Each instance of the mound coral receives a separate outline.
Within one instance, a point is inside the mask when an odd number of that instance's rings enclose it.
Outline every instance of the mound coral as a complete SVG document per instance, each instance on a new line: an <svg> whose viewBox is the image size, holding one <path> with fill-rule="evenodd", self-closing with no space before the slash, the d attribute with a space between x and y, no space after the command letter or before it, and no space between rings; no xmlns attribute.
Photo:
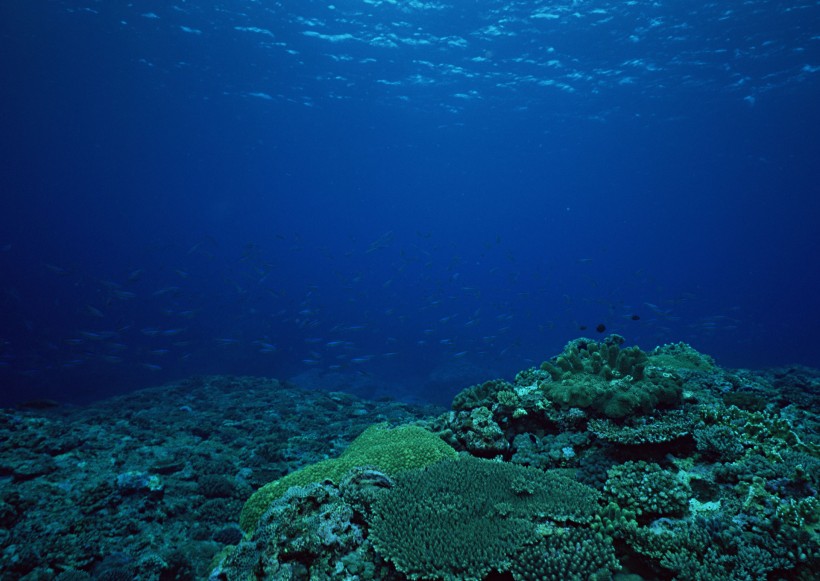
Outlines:
<svg viewBox="0 0 820 581"><path fill-rule="evenodd" d="M564 407L589 408L610 418L623 418L636 413L649 413L658 407L673 406L681 400L682 384L673 373L648 365L649 357L637 347L622 348L623 336L611 335L600 343L584 338L574 340L567 344L563 353L541 364L541 369L549 374L552 380L541 384L545 394L552 401Z"/></svg>
<svg viewBox="0 0 820 581"><path fill-rule="evenodd" d="M240 515L240 525L245 532L253 531L260 517L275 500L279 498L291 487L329 480L337 484L348 471L355 467L369 466L374 467L389 475L395 474L403 470L422 467L446 458L453 458L457 455L456 451L431 432L417 426L402 426L391 429L385 424L379 424L370 427L354 440L339 458L325 460L305 467L264 486L254 493L245 504Z"/></svg>

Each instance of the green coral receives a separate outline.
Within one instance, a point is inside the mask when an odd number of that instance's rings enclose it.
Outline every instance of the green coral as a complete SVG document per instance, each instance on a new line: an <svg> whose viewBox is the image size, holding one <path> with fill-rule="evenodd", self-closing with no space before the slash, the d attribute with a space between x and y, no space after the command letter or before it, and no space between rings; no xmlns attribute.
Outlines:
<svg viewBox="0 0 820 581"><path fill-rule="evenodd" d="M540 382L551 378L550 374L543 369L538 369L533 367L517 372L515 379L515 385L521 387L534 385Z"/></svg>
<svg viewBox="0 0 820 581"><path fill-rule="evenodd" d="M675 474L662 468L658 464L641 461L628 461L610 469L604 490L621 508L633 511L640 516L648 517L681 515L685 512L692 494L691 488L687 481L680 478Z"/></svg>
<svg viewBox="0 0 820 581"><path fill-rule="evenodd" d="M291 485L312 483L338 492L316 521L310 499L288 519L353 524L351 542L327 549L334 556L323 561L324 549L301 548L291 555L286 538L276 550L278 571L271 578L323 578L475 580L499 577L516 581L535 579L611 579L619 567L615 555L633 562L640 559L653 576L678 579L807 578L820 567L818 536L820 528L820 456L814 412L794 406L766 405L772 392L765 382L723 373L713 362L684 343L663 346L648 352L623 347L623 339L615 335L598 342L580 338L540 368L521 371L513 383L497 380L470 387L455 397L453 410L426 423L462 455L423 429L426 444L439 451L406 471L407 434L388 435L383 425L372 432L393 443L381 452L366 432L339 459L322 461L264 487L243 512L244 557L268 534L258 529L289 531L288 527L270 520L267 514ZM295 547L316 536L308 531L304 537L288 533ZM473 456L502 457L509 462L481 460ZM572 512L579 496L586 512ZM396 460L398 466L386 465L384 458Z"/></svg>
<svg viewBox="0 0 820 581"><path fill-rule="evenodd" d="M749 518L741 514L731 518L719 512L712 517L683 521L661 519L647 527L639 527L629 532L630 546L639 554L657 561L658 565L672 573L675 579L691 579L697 581L735 581L745 579L814 579L810 572L816 568L818 554L816 541L807 536L784 539L782 534L771 536L763 530L751 531L741 525Z"/></svg>
<svg viewBox="0 0 820 581"><path fill-rule="evenodd" d="M648 413L659 407L673 406L681 401L682 383L676 375L660 368L648 366L648 356L637 347L622 348L623 337L612 335L600 343L582 338L569 342L563 353L542 364L540 368L550 374L552 381L541 384L545 395L552 401L564 407L589 408L610 418L624 418L636 413Z"/></svg>
<svg viewBox="0 0 820 581"><path fill-rule="evenodd" d="M604 418L593 418L588 423L588 431L605 441L620 445L638 445L667 443L689 437L692 431L693 421L688 414L680 410L671 410L661 413L657 413L650 416L637 416L618 422Z"/></svg>
<svg viewBox="0 0 820 581"><path fill-rule="evenodd" d="M789 564L788 560L772 554L763 548L741 543L731 552L710 547L705 549L704 555L682 549L668 551L660 560L660 565L674 572L677 579L691 579L697 581L735 581L743 579L767 579L772 570L786 568Z"/></svg>
<svg viewBox="0 0 820 581"><path fill-rule="evenodd" d="M680 342L679 343L667 344L657 347L649 353L649 365L671 369L685 369L702 371L707 372L713 372L717 370L714 360L709 356L700 353L686 343Z"/></svg>
<svg viewBox="0 0 820 581"><path fill-rule="evenodd" d="M458 444L474 455L485 457L494 457L506 451L509 447L509 443L506 438L504 432L494 419L493 414L488 408L482 406L474 409L469 412L463 411L455 413L454 421L450 422L453 434Z"/></svg>
<svg viewBox="0 0 820 581"><path fill-rule="evenodd" d="M444 461L423 469L407 471L395 476L396 486L379 497L374 504L370 535L374 548L411 579L441 579L445 581L478 581L492 571L508 571L524 547L540 540L538 522L551 521L586 523L591 521L597 509L598 493L590 488L563 476L511 464L468 457L452 461ZM542 551L532 558L542 558Z"/></svg>
<svg viewBox="0 0 820 581"><path fill-rule="evenodd" d="M705 459L712 461L732 462L739 459L743 454L745 450L736 430L726 425L717 424L700 427L694 430L693 434L698 450Z"/></svg>
<svg viewBox="0 0 820 581"><path fill-rule="evenodd" d="M526 433L517 435L512 443L514 452L510 459L512 463L536 467L542 469L571 467L577 465L579 456L576 451L588 447L590 438L586 433L569 432L565 431L558 434L547 434L540 436Z"/></svg>
<svg viewBox="0 0 820 581"><path fill-rule="evenodd" d="M802 437L794 426L801 420L789 418L789 408L773 412L747 411L734 407L721 407L712 406L700 408L700 417L702 426L727 426L734 432L737 442L743 446L747 454L751 453L781 462L784 453L797 451L807 453L816 457L820 456L820 445Z"/></svg>
<svg viewBox="0 0 820 581"><path fill-rule="evenodd" d="M610 538L589 529L567 528L558 528L538 543L525 547L518 554L511 568L514 581L603 581L612 579L613 572L619 571L620 567L615 555L615 550Z"/></svg>
<svg viewBox="0 0 820 581"><path fill-rule="evenodd" d="M629 377L636 381L642 379L648 358L646 354L637 347L621 348L625 338L618 335L613 334L600 343L584 338L575 339L567 344L562 354L555 357L541 365L541 369L548 372L554 381L568 379L575 375L582 374L598 376L607 381Z"/></svg>
<svg viewBox="0 0 820 581"><path fill-rule="evenodd" d="M281 497L290 487L329 480L336 483L353 467L372 466L389 475L393 475L403 470L421 467L448 458L454 458L457 454L455 450L429 431L417 426L402 426L391 429L385 424L378 424L370 427L354 440L339 458L324 460L300 469L262 487L251 496L245 504L240 515L240 525L246 533L254 529L259 518L276 499Z"/></svg>
<svg viewBox="0 0 820 581"><path fill-rule="evenodd" d="M459 393L453 398L452 409L456 411L469 411L475 408L483 406L490 407L495 403L500 392L512 390L514 386L502 380L493 380L466 388Z"/></svg>

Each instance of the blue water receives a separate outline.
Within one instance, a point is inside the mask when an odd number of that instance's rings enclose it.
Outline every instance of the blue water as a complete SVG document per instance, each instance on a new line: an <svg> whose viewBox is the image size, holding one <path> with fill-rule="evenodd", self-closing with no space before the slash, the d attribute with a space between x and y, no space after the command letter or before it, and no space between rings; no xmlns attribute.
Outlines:
<svg viewBox="0 0 820 581"><path fill-rule="evenodd" d="M727 366L820 365L820 232L820 2L481 1L459 2L348 0L338 2L6 0L0 6L0 188L0 379L4 404L38 396L77 402L204 373L320 378L330 373L353 386L368 382L371 395L445 401L468 382L510 375L555 354L572 338L616 333L645 348L683 340Z"/></svg>

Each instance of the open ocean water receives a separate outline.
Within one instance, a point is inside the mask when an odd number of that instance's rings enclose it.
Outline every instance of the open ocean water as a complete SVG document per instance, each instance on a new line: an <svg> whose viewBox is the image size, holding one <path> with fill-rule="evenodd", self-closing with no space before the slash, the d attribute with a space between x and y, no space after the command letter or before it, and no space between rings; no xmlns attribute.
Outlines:
<svg viewBox="0 0 820 581"><path fill-rule="evenodd" d="M481 367L480 376L509 375L528 361L539 362L577 336L596 336L598 324L645 348L683 340L728 366L818 365L820 202L820 6L817 2L443 2L362 0L341 2L132 2L7 0L0 7L2 139L0 371L7 403L36 396L78 401L205 372L284 376L330 373L375 378L386 393L423 399L443 395L423 388L433 378Z"/></svg>

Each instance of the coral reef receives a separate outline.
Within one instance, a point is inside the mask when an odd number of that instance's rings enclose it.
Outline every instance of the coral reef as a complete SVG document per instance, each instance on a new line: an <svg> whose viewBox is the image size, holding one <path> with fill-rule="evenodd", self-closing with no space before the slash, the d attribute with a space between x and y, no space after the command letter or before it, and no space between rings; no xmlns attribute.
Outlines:
<svg viewBox="0 0 820 581"><path fill-rule="evenodd" d="M367 402L346 394L297 391L274 381L248 378L202 378L129 395L86 409L49 408L0 411L0 573L3 579L136 579L296 579L376 581L419 579L695 579L814 579L820 567L820 420L817 395L820 373L804 368L761 371L723 369L688 345L677 343L642 352L614 335L600 342L579 338L541 368L522 369L513 379L482 382L458 394L450 411L389 402Z"/></svg>

